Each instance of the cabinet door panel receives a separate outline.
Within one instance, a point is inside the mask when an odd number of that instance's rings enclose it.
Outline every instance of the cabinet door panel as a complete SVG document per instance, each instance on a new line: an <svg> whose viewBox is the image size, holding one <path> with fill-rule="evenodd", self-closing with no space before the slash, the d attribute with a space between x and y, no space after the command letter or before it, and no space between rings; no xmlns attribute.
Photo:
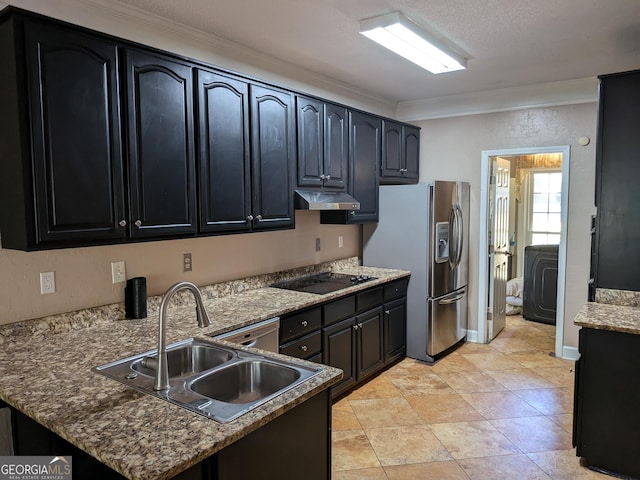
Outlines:
<svg viewBox="0 0 640 480"><path fill-rule="evenodd" d="M349 318L330 327L323 328L323 363L343 370L343 379L332 387L332 397L334 398L354 385L356 380L355 341L354 318Z"/></svg>
<svg viewBox="0 0 640 480"><path fill-rule="evenodd" d="M383 147L381 175L385 177L402 177L404 165L403 156L403 146L402 125L394 122L384 121L384 133L382 141L382 149Z"/></svg>
<svg viewBox="0 0 640 480"><path fill-rule="evenodd" d="M197 229L195 216L196 206L194 138L193 121L193 83L191 66L161 56L157 56L132 49L127 51L127 83L128 93L131 220L134 224L131 230L132 237L143 237L195 233Z"/></svg>
<svg viewBox="0 0 640 480"><path fill-rule="evenodd" d="M351 138L350 142L353 173L351 181L352 186L351 193L360 203L361 207L352 217L352 221L359 222L378 222L378 195L379 191L378 172L381 156L381 120L373 116L354 112L351 116Z"/></svg>
<svg viewBox="0 0 640 480"><path fill-rule="evenodd" d="M250 173L248 83L213 72L198 70L199 134L200 212L200 230L209 232L224 231L242 231L251 229L251 223L247 218L251 211L251 178Z"/></svg>
<svg viewBox="0 0 640 480"><path fill-rule="evenodd" d="M251 85L251 111L253 194L254 229L273 228L294 228L293 194L293 174L295 150L295 120L292 94L279 90L263 86Z"/></svg>
<svg viewBox="0 0 640 480"><path fill-rule="evenodd" d="M323 185L323 178L324 172L323 168L324 160L323 141L324 135L323 102L303 97L297 97L298 133L298 187L310 187L321 188Z"/></svg>
<svg viewBox="0 0 640 480"><path fill-rule="evenodd" d="M84 241L125 238L126 229L117 224L124 219L124 187L123 183L118 84L118 58L116 45L79 33L28 22L25 27L32 124L36 211L37 215L37 242L42 243L65 241Z"/></svg>
<svg viewBox="0 0 640 480"><path fill-rule="evenodd" d="M419 178L419 154L420 132L419 128L404 126L403 132L405 167L404 178L413 180L415 184Z"/></svg>
<svg viewBox="0 0 640 480"><path fill-rule="evenodd" d="M359 381L374 373L380 369L384 363L383 340L383 329L382 308L379 307L371 311L356 317L356 323L358 327L357 334L357 380Z"/></svg>
<svg viewBox="0 0 640 480"><path fill-rule="evenodd" d="M331 104L325 104L324 152L324 173L330 177L325 179L324 186L329 187L333 189L345 191L347 187L348 165L348 118L346 108Z"/></svg>
<svg viewBox="0 0 640 480"><path fill-rule="evenodd" d="M378 221L379 187L379 178L378 171L380 167L381 153L381 142L382 120L374 116L358 112L349 112L350 127L349 148L350 169L349 174L349 193L360 202L360 211L321 211L321 223L361 223Z"/></svg>
<svg viewBox="0 0 640 480"><path fill-rule="evenodd" d="M640 191L637 184L640 173L636 142L640 134L640 70L618 75L607 76L601 80L599 103L598 142L596 154L596 181L597 229L596 240L597 250L595 274L595 287L600 288L636 291L640 290L640 269L632 267L640 264L640 250L636 247L640 241L640 216L637 209L640 204Z"/></svg>
<svg viewBox="0 0 640 480"><path fill-rule="evenodd" d="M384 357L385 363L389 363L405 354L406 350L406 298L402 298L384 305L384 338L385 342L384 349Z"/></svg>

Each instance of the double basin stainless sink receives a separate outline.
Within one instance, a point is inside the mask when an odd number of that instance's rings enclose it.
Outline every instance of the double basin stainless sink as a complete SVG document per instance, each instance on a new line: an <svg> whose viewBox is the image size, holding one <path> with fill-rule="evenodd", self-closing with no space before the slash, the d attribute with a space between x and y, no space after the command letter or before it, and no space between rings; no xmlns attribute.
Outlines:
<svg viewBox="0 0 640 480"><path fill-rule="evenodd" d="M167 354L170 388L163 391L154 391L156 371L146 366L147 360L158 353L154 350L93 368L94 371L133 388L223 423L233 420L320 373L320 368L312 368L277 358L273 358L218 344L202 339L191 338L167 346Z"/></svg>

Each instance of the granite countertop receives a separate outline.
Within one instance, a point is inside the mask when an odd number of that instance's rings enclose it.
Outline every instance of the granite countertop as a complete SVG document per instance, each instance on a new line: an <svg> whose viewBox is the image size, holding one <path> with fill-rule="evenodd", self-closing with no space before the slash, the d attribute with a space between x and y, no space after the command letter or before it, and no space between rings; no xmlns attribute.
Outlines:
<svg viewBox="0 0 640 480"><path fill-rule="evenodd" d="M122 320L122 306L98 308L0 327L0 398L128 478L149 480L170 478L203 460L337 382L343 372L324 365L320 374L233 421L223 424L127 387L91 371L93 367L156 348L158 298L149 300L149 317L139 320ZM192 337L215 335L263 320L315 305L409 275L407 271L362 267L352 262L339 262L331 269L342 273L372 275L379 279L325 295L298 292L256 285L236 293L221 295L214 289L202 288L206 308L213 325L202 329L197 327L193 302L186 296L183 302L176 296L176 305L170 308L167 329L167 344ZM260 279L265 285L282 277ZM296 359L303 364L318 365Z"/></svg>
<svg viewBox="0 0 640 480"><path fill-rule="evenodd" d="M583 306L574 319L574 323L579 326L587 328L600 329L635 334L640 334L640 308L632 306L610 304L598 303L588 303Z"/></svg>

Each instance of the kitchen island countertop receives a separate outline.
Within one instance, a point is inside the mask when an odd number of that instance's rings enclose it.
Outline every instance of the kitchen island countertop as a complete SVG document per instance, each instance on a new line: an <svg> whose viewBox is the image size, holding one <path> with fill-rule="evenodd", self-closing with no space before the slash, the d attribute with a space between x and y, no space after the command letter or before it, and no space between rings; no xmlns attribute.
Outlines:
<svg viewBox="0 0 640 480"><path fill-rule="evenodd" d="M322 365L320 374L233 421L225 425L127 387L91 371L92 367L157 348L157 303L150 302L149 317L139 320L123 320L118 309L89 309L83 312L0 326L0 399L128 478L135 479L161 479L170 478L207 458L329 387L341 378L341 370ZM212 298L204 288L205 306L211 318L211 326L201 329L197 327L193 303L178 300L170 309L167 330L167 344L192 337L215 335L263 320L322 303L409 275L408 271L362 267L347 263L334 270L350 274L375 276L376 280L324 295L294 292L265 286L248 289L239 293ZM318 367L320 365L296 359L300 363Z"/></svg>

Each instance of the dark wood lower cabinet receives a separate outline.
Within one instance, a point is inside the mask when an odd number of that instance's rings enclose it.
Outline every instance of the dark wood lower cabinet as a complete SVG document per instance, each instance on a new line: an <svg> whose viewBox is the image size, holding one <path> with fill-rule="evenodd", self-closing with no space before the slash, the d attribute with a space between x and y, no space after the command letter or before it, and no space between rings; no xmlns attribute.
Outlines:
<svg viewBox="0 0 640 480"><path fill-rule="evenodd" d="M329 327L323 328L323 363L334 367L339 368L343 371L343 379L332 387L332 395L335 397L350 389L355 385L357 376L356 371L355 341L354 318L349 318Z"/></svg>
<svg viewBox="0 0 640 480"><path fill-rule="evenodd" d="M402 298L384 305L384 347L385 363L389 363L406 355L406 298Z"/></svg>
<svg viewBox="0 0 640 480"><path fill-rule="evenodd" d="M356 352L357 362L357 380L361 381L379 371L384 366L383 335L383 314L382 307L378 307L356 317L356 343L357 347Z"/></svg>
<svg viewBox="0 0 640 480"><path fill-rule="evenodd" d="M580 359L576 362L573 443L576 448L576 454L584 459L590 467L598 468L628 478L640 478L640 444L637 439L640 428L640 363L637 356L640 351L640 335L597 329L581 328L579 341Z"/></svg>
<svg viewBox="0 0 640 480"><path fill-rule="evenodd" d="M302 478L306 480L325 480L330 478L331 446L330 430L331 422L331 403L327 389L205 460L173 478L180 480L234 480L247 478L269 480L296 480ZM74 479L97 478L103 480L118 480L126 478L23 414L12 408L12 424L15 455L72 455Z"/></svg>
<svg viewBox="0 0 640 480"><path fill-rule="evenodd" d="M338 398L395 362L404 357L406 353L406 298L408 278L401 278L300 311L282 316L280 326L280 353L321 363L341 369L344 377L330 389L332 399Z"/></svg>
<svg viewBox="0 0 640 480"><path fill-rule="evenodd" d="M329 390L325 390L284 415L278 418L251 434L225 448L212 458L212 474L209 478L213 480L262 479L269 480L325 480L329 478L331 469L330 439L331 408L329 396Z"/></svg>

